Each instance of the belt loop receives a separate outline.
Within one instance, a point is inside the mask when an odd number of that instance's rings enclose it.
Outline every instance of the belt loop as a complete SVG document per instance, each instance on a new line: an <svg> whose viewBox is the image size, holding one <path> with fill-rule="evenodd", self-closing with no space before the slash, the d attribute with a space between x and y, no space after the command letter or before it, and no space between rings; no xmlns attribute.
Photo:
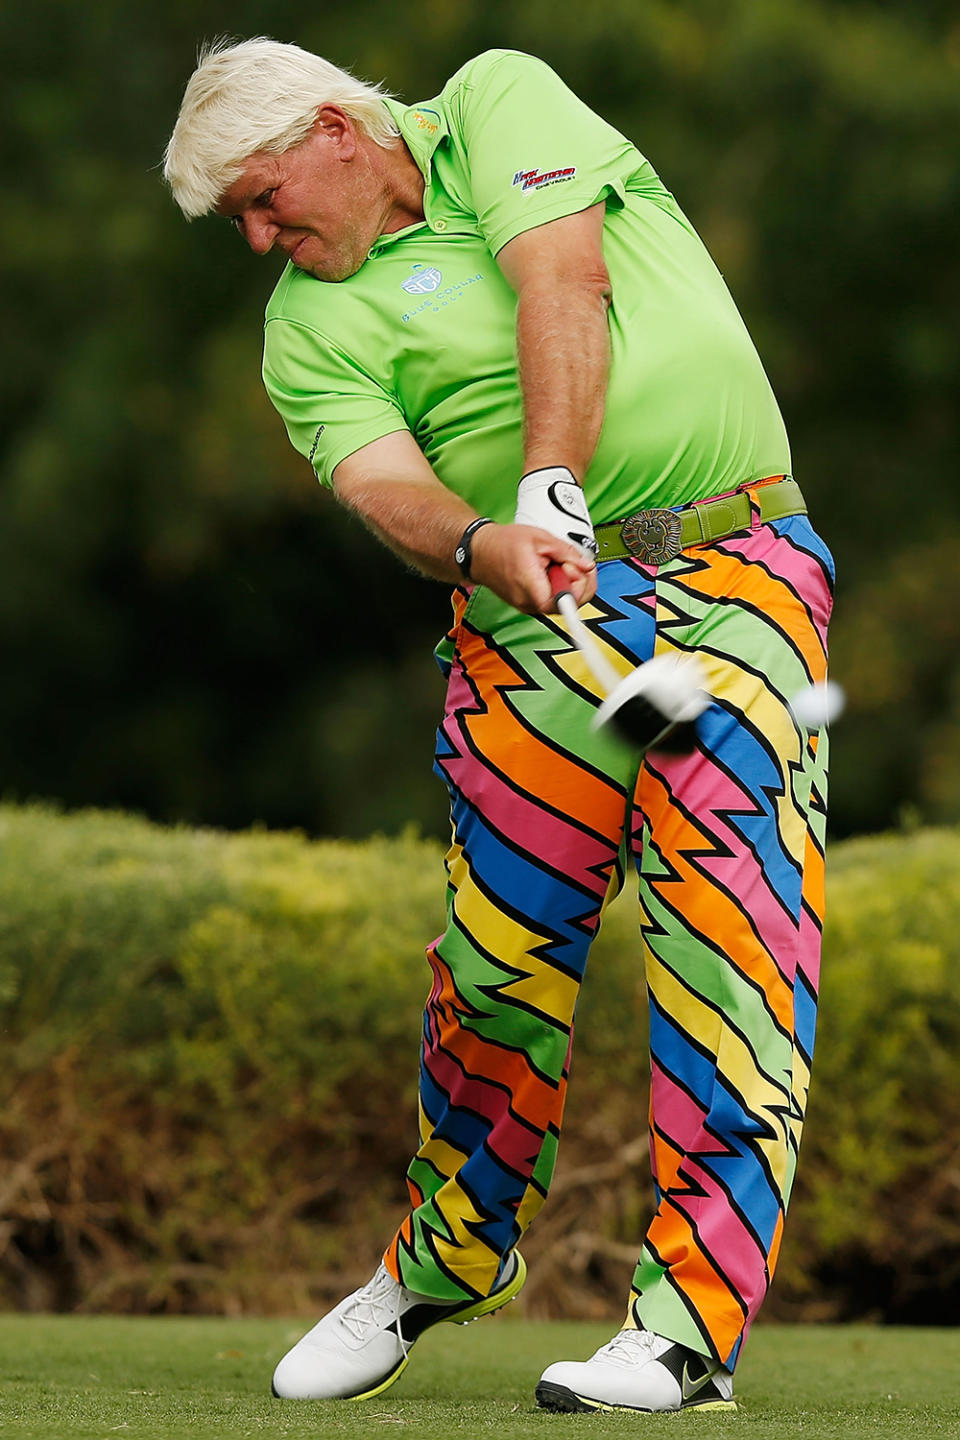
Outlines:
<svg viewBox="0 0 960 1440"><path fill-rule="evenodd" d="M702 500L694 501L684 508L688 513L692 512L696 520L700 533L700 539L688 542L696 545L709 542L710 536L704 520L705 509L710 503L709 497Z"/></svg>
<svg viewBox="0 0 960 1440"><path fill-rule="evenodd" d="M750 510L750 524L753 531L759 529L763 523L759 498L757 492L761 485L768 482L760 481L759 485L755 482L749 482L738 487L739 491L746 495Z"/></svg>
<svg viewBox="0 0 960 1440"><path fill-rule="evenodd" d="M779 483L789 478L787 475L777 475L763 478L759 480L744 483L737 487L739 492L746 494L750 508L751 524L751 529L755 531L760 528L763 522L759 493L766 486Z"/></svg>

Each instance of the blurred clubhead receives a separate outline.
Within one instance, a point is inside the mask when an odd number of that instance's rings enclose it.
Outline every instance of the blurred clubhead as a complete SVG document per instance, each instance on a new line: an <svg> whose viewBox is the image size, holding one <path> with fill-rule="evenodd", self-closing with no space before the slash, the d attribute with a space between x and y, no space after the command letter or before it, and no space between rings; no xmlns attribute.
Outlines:
<svg viewBox="0 0 960 1440"><path fill-rule="evenodd" d="M599 707L592 722L593 729L610 723L627 743L636 748L666 750L676 753L690 753L696 742L696 721L711 701L704 688L705 675L701 665L694 656L660 655L643 664L622 679Z"/></svg>

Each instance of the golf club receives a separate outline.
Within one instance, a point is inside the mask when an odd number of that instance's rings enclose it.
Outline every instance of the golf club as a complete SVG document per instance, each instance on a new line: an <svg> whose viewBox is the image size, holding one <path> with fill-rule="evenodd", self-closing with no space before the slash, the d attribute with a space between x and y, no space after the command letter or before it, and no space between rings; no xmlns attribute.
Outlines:
<svg viewBox="0 0 960 1440"><path fill-rule="evenodd" d="M593 722L594 729L611 722L618 735L631 746L645 750L658 749L687 754L694 748L696 737L695 721L709 704L701 665L693 656L657 655L624 677L615 670L580 617L577 603L568 588L564 570L557 564L547 570L557 608L566 623L569 635L605 695Z"/></svg>

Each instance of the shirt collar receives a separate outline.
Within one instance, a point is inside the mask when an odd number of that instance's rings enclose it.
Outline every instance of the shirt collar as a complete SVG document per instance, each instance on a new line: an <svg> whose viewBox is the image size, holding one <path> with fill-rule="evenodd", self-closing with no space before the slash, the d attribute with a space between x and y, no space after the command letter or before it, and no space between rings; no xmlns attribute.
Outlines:
<svg viewBox="0 0 960 1440"><path fill-rule="evenodd" d="M429 183L433 155L439 144L449 133L447 124L437 102L433 101L424 104L408 106L398 101L387 98L385 103L398 127L414 159L425 178Z"/></svg>
<svg viewBox="0 0 960 1440"><path fill-rule="evenodd" d="M407 106L388 97L385 102L414 160L424 177L425 183L424 201L425 219L400 231L381 236L375 241L369 253L371 258L403 236L425 225L432 229L446 229L446 223L442 218L438 221L432 217L432 157L441 141L449 135L448 127L436 101L421 105Z"/></svg>

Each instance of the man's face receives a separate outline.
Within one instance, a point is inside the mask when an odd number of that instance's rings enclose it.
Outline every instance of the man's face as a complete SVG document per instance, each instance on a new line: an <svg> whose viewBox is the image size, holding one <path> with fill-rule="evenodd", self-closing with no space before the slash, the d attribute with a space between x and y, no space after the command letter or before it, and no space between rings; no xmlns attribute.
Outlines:
<svg viewBox="0 0 960 1440"><path fill-rule="evenodd" d="M336 106L323 106L316 124L304 142L281 155L260 152L248 158L241 176L228 188L216 207L216 213L230 218L256 254L265 254L276 245L302 270L323 281L340 281L355 273L367 257L370 247L383 231L390 205L370 161L365 141Z"/></svg>

